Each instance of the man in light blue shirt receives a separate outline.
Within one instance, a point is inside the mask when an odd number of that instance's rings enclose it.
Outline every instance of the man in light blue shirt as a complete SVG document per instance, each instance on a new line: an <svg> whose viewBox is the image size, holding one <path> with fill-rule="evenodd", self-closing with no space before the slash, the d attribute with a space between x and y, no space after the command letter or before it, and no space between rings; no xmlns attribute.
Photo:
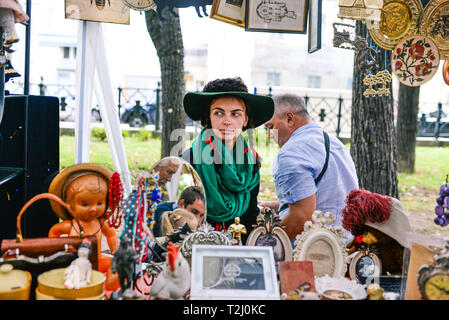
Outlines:
<svg viewBox="0 0 449 320"><path fill-rule="evenodd" d="M280 149L272 164L273 175L278 201L270 202L258 202L262 206L269 206L278 212L289 238L293 241L303 230L304 223L311 220L314 211L331 212L337 216L334 225L341 226L342 218L341 211L345 205L345 200L350 191L359 188L354 164L348 150L337 138L324 133L318 124L312 122L306 108L304 101L301 97L290 94L285 94L273 98L275 103L275 112L272 118L264 125L269 129L269 136L279 144ZM343 229L348 238L343 240L347 243L353 238L350 232ZM326 151L326 139L328 148Z"/></svg>

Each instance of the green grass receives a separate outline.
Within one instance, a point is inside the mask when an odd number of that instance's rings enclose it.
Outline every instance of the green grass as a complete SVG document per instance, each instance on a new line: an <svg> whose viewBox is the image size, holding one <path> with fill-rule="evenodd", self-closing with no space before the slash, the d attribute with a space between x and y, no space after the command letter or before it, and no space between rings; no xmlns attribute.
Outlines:
<svg viewBox="0 0 449 320"><path fill-rule="evenodd" d="M124 146L130 171L149 169L160 159L161 149L160 139L151 137L146 141L141 141L141 137L133 135L124 138ZM90 162L101 164L106 166L112 170L114 167L110 148L107 141L101 141L95 138L91 138L90 151ZM60 137L60 164L62 169L75 163L75 140L74 136L64 135Z"/></svg>
<svg viewBox="0 0 449 320"><path fill-rule="evenodd" d="M438 195L439 187L445 180L446 174L449 174L449 147L416 147L416 154L415 173L398 173L400 198L405 208L410 214L414 228L418 231L435 235L439 235L447 230L433 224L435 200ZM141 170L148 170L160 159L161 147L160 139L144 134L125 135L124 140L125 148L129 169L132 174ZM255 148L263 159L261 171L261 182L259 200L272 200L276 198L271 171L272 160L279 150L278 146L272 141L266 141L265 130L258 130ZM91 137L90 162L102 164L113 170L113 161L107 140L102 142L99 138ZM75 140L73 136L62 135L60 139L60 163L62 169L75 163ZM186 147L191 145L191 141L187 141ZM143 137L147 137L148 141L143 141Z"/></svg>

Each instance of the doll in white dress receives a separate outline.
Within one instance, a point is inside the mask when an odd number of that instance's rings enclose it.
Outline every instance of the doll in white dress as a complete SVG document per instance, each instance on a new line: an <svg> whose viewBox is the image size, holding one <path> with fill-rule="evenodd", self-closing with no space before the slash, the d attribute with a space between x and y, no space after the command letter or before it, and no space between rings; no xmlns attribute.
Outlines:
<svg viewBox="0 0 449 320"><path fill-rule="evenodd" d="M90 283L91 279L92 267L89 257L92 249L90 244L87 240L81 244L78 249L78 258L73 261L72 262L65 272L65 281L64 286L69 289L78 289L86 286Z"/></svg>

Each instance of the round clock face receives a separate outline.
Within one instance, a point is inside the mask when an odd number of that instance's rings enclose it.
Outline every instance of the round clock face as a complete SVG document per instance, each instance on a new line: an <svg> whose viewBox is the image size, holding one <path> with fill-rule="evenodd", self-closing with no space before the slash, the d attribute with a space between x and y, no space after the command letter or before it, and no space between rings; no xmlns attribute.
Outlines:
<svg viewBox="0 0 449 320"><path fill-rule="evenodd" d="M155 2L152 0L121 0L125 3L124 4L131 8L135 10L139 10L143 11L148 10L154 7L155 6Z"/></svg>
<svg viewBox="0 0 449 320"><path fill-rule="evenodd" d="M449 300L449 274L445 273L438 273L431 276L425 281L424 288L424 293L426 298L430 300Z"/></svg>

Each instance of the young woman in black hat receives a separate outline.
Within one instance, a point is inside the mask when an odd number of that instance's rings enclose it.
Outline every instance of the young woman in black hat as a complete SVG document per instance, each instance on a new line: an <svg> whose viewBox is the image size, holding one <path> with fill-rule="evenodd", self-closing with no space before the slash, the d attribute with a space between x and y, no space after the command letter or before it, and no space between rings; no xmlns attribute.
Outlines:
<svg viewBox="0 0 449 320"><path fill-rule="evenodd" d="M183 153L182 157L194 167L202 180L206 194L207 212L207 221L218 230L226 229L238 217L247 230L247 234L242 238L243 244L253 228L259 211L257 204L257 197L259 192L261 160L255 151L249 147L248 143L241 133L247 129L258 127L270 119L274 111L274 104L271 97L252 94L248 93L248 89L240 77L235 78L217 79L206 84L202 92L191 92L186 94L184 98L184 110L192 120L201 121L203 128L188 150Z"/></svg>

